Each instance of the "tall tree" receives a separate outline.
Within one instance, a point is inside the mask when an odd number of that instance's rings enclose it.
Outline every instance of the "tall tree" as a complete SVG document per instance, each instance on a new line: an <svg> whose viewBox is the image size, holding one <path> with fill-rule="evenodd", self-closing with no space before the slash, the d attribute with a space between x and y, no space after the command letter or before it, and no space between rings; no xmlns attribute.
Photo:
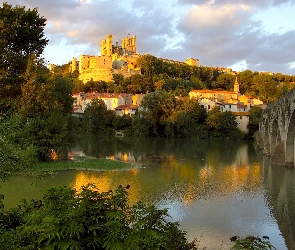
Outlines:
<svg viewBox="0 0 295 250"><path fill-rule="evenodd" d="M83 123L85 130L85 132L92 134L106 134L113 133L113 120L115 119L115 115L112 111L108 110L103 100L97 99L93 99L90 104L88 104L85 110L83 118Z"/></svg>
<svg viewBox="0 0 295 250"><path fill-rule="evenodd" d="M235 115L230 111L221 112L217 106L210 111L209 110L208 116L206 120L206 123L209 127L211 131L210 137L227 138L231 138L236 136L236 132L238 131L237 127L237 123Z"/></svg>
<svg viewBox="0 0 295 250"><path fill-rule="evenodd" d="M4 2L2 7L0 7L0 113L7 113L16 101L15 100L21 94L22 74L26 71L28 59L33 53L38 60L48 42L48 41L44 36L44 28L46 23L46 19L38 14L37 8L31 9L27 9L23 6L18 6L12 7L9 3Z"/></svg>
<svg viewBox="0 0 295 250"><path fill-rule="evenodd" d="M263 102L268 104L273 102L279 98L282 94L283 93L283 89L281 85L276 81L275 81L273 77L269 75L255 75L253 78L253 85L251 89L254 96L261 99Z"/></svg>
<svg viewBox="0 0 295 250"><path fill-rule="evenodd" d="M69 124L70 118L70 113L72 109L73 99L71 95L73 87L72 79L51 75L47 69L44 66L37 63L34 56L31 55L26 72L24 75L24 82L21 87L21 95L17 106L17 110L23 120L30 120L30 129L28 134L23 134L23 137L31 137L30 142L36 149L39 160L47 160L51 150L57 151L68 145L71 137L71 128Z"/></svg>
<svg viewBox="0 0 295 250"><path fill-rule="evenodd" d="M18 6L13 7L7 3L5 1L0 9L0 70L9 74L19 74L25 72L28 58L31 54L35 54L36 57L40 57L48 41L44 36L44 28L46 24L46 19L38 14L37 8L25 10L25 6Z"/></svg>
<svg viewBox="0 0 295 250"><path fill-rule="evenodd" d="M248 135L249 139L253 139L253 136L255 132L259 129L259 122L262 115L262 108L257 106L253 106L250 111L249 114L249 122L247 126L248 130Z"/></svg>
<svg viewBox="0 0 295 250"><path fill-rule="evenodd" d="M212 82L212 87L216 89L228 90L228 91L233 89L234 84L235 80L235 76L230 74L220 74L217 78L215 82L213 84Z"/></svg>
<svg viewBox="0 0 295 250"><path fill-rule="evenodd" d="M253 78L254 74L250 70L246 70L242 72L238 75L238 79L240 86L240 92L243 94L251 92L251 88L253 84Z"/></svg>
<svg viewBox="0 0 295 250"><path fill-rule="evenodd" d="M155 74L159 74L161 71L161 61L156 57L148 54L142 56L137 59L137 64L140 66L145 77L147 77L152 84L153 82L153 77Z"/></svg>

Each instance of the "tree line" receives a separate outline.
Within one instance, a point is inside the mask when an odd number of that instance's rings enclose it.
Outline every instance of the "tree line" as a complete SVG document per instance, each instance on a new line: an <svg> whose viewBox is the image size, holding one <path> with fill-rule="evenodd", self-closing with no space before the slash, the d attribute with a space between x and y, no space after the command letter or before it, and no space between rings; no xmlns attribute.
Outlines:
<svg viewBox="0 0 295 250"><path fill-rule="evenodd" d="M177 97L172 93L161 90L149 93L143 99L139 109L134 116L127 115L117 116L112 110L107 110L106 106L102 100L92 100L86 108L82 118L76 118L76 131L82 134L99 134L103 135L110 134L114 135L116 131L120 131L129 136L179 138L194 137L204 139L212 138L235 139L253 139L254 132L258 129L259 121L262 111L261 107L251 107L248 128L248 134L239 130L236 116L230 111L221 112L217 106L212 109L208 112L199 105L198 100L187 97Z"/></svg>

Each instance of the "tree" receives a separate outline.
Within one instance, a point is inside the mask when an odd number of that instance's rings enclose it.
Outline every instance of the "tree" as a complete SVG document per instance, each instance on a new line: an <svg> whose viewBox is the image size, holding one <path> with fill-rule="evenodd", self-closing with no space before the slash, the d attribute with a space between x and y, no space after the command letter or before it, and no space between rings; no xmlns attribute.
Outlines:
<svg viewBox="0 0 295 250"><path fill-rule="evenodd" d="M126 78L122 81L121 85L125 91L125 92L133 94L138 94L151 92L153 90L153 86L149 80L149 79L141 75L136 74Z"/></svg>
<svg viewBox="0 0 295 250"><path fill-rule="evenodd" d="M229 239L234 242L234 246L230 249L233 250L244 250L248 249L255 250L276 250L276 249L269 241L269 237L267 236L263 236L262 238L254 236L247 236L243 238L241 238L237 236L234 236Z"/></svg>
<svg viewBox="0 0 295 250"><path fill-rule="evenodd" d="M112 123L115 118L115 114L111 111L107 110L107 108L105 104L102 100L98 99L93 99L90 104L88 104L85 110L83 117L82 123L86 133L97 134L104 134L113 133L113 127Z"/></svg>
<svg viewBox="0 0 295 250"><path fill-rule="evenodd" d="M22 92L17 106L20 116L23 121L30 121L31 125L27 135L22 136L31 138L31 144L36 148L38 159L44 161L49 159L51 150L58 151L67 146L71 139L70 114L73 105L72 92L73 86L72 79L59 76L51 75L45 67L37 62L33 55L29 60L27 69L24 75L24 83L21 88Z"/></svg>
<svg viewBox="0 0 295 250"><path fill-rule="evenodd" d="M121 74L113 74L114 83L117 85L120 85L123 80L124 80L124 76Z"/></svg>
<svg viewBox="0 0 295 250"><path fill-rule="evenodd" d="M146 204L139 202L131 206L128 204L128 194L126 190L131 187L128 185L124 188L119 186L117 190L99 193L94 185L89 185L77 191L67 187L53 187L48 189L45 193L42 200L34 200L30 202L24 201L18 208L6 212L0 207L0 242L2 250L11 249L89 249L160 249L164 250L177 249L189 250L190 249L197 249L194 241L190 243L187 241L185 232L178 229L179 224L176 222L168 222L169 215L166 209L161 210L152 205ZM2 201L0 198L0 205Z"/></svg>
<svg viewBox="0 0 295 250"><path fill-rule="evenodd" d="M211 137L224 138L231 138L236 136L237 128L237 123L235 115L230 111L221 112L217 106L210 111L206 120L206 124L207 124L211 131Z"/></svg>
<svg viewBox="0 0 295 250"><path fill-rule="evenodd" d="M28 120L24 121L17 115L12 115L12 116L5 118L0 119L0 167L1 165L0 174L0 179L4 180L14 174L20 172L22 172L31 168L37 160L37 151L31 140L32 139L30 131L32 126L31 121Z"/></svg>
<svg viewBox="0 0 295 250"><path fill-rule="evenodd" d="M156 57L149 54L141 56L137 60L137 64L140 66L145 77L147 77L152 84L153 82L153 77L155 74L159 74L161 71L160 72L161 65L161 61Z"/></svg>
<svg viewBox="0 0 295 250"><path fill-rule="evenodd" d="M250 70L246 70L242 72L238 75L238 80L240 87L240 92L243 94L249 94L251 92L251 88L253 84L253 78L254 74Z"/></svg>
<svg viewBox="0 0 295 250"><path fill-rule="evenodd" d="M177 102L175 96L172 94L162 90L163 91L157 91L150 93L143 98L141 105L142 109L136 116L133 124L135 133L138 135L142 135L154 137L160 137L165 135L165 125L172 113L176 108L176 104ZM141 123L145 125L143 127Z"/></svg>
<svg viewBox="0 0 295 250"><path fill-rule="evenodd" d="M249 139L253 139L253 136L255 132L259 129L259 122L262 115L262 108L257 106L253 106L250 111L249 114L249 122L247 126L248 130L248 137Z"/></svg>
<svg viewBox="0 0 295 250"><path fill-rule="evenodd" d="M13 106L17 102L16 99L21 93L21 85L23 80L22 75L26 70L29 58L33 53L37 59L39 59L48 41L44 36L44 28L47 20L43 17L39 16L38 12L36 8L26 10L25 7L17 6L13 7L4 1L2 8L0 6L0 102L1 108L0 113L7 113Z"/></svg>
<svg viewBox="0 0 295 250"><path fill-rule="evenodd" d="M181 110L185 111L195 123L199 124L203 124L204 123L207 116L206 110L201 108L199 104L197 99L189 99L188 97L180 100L180 104Z"/></svg>
<svg viewBox="0 0 295 250"><path fill-rule="evenodd" d="M234 84L235 80L235 76L234 75L226 74L221 74L217 77L216 81L212 85L213 88L217 89L228 90L228 91L233 89Z"/></svg>
<svg viewBox="0 0 295 250"><path fill-rule="evenodd" d="M215 129L218 130L221 126L221 115L222 115L220 110L218 106L216 106L208 112L208 117L206 119L206 123L211 129Z"/></svg>
<svg viewBox="0 0 295 250"><path fill-rule="evenodd" d="M282 94L282 87L276 82L272 76L268 75L255 75L253 78L253 85L251 89L252 93L255 97L259 98L265 103L269 104L273 102L279 98Z"/></svg>
<svg viewBox="0 0 295 250"><path fill-rule="evenodd" d="M44 36L44 28L46 24L46 18L39 16L38 12L36 8L26 10L24 6L18 6L13 7L7 3L5 1L0 9L0 71L9 74L21 74L26 70L26 66L29 56L33 54L38 58L42 53L48 41Z"/></svg>
<svg viewBox="0 0 295 250"><path fill-rule="evenodd" d="M74 86L73 79L67 78L57 75L51 75L45 66L35 61L35 57L34 56L28 61L28 66L25 74L24 75L24 82L21 87L21 95L19 98L19 102L17 106L19 113L24 117L33 117L40 116L48 114L52 111L58 110L64 114L68 114L71 112L73 103L72 92Z"/></svg>

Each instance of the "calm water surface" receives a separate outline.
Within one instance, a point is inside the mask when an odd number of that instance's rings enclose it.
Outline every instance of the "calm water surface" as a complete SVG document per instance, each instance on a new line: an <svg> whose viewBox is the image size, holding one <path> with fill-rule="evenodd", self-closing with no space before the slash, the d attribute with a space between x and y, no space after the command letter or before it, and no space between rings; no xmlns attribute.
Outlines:
<svg viewBox="0 0 295 250"><path fill-rule="evenodd" d="M132 203L140 200L146 202L156 203L160 208L168 208L172 220L180 222L180 228L187 231L187 235L190 240L196 237L200 242L200 247L205 246L209 249L229 249L232 245L229 238L235 235L244 236L249 235L262 236L266 235L270 237L270 241L278 250L295 249L294 239L295 229L295 206L294 169L270 165L268 157L258 157L251 142L222 140L168 139L154 139L122 138L114 140L92 138L88 140L80 140L70 148L70 155L83 155L116 159L134 163L137 167L129 171L107 171L103 172L85 171L66 171L41 179L30 177L15 177L0 186L0 190L5 196L5 204L6 208L16 206L22 198L28 199L41 197L44 189L56 185L68 185L77 189L88 183L95 183L101 191L113 189L120 185L131 185L130 192L130 199Z"/></svg>

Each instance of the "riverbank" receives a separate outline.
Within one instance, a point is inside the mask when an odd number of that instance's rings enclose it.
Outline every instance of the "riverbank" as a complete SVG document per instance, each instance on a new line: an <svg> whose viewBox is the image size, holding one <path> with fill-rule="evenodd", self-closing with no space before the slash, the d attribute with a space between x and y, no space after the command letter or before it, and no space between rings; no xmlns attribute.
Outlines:
<svg viewBox="0 0 295 250"><path fill-rule="evenodd" d="M38 162L30 172L25 174L41 174L59 171L70 170L82 170L103 171L119 171L132 169L136 166L132 164L125 162L120 161L101 158L78 157L73 160L61 160L46 162Z"/></svg>

